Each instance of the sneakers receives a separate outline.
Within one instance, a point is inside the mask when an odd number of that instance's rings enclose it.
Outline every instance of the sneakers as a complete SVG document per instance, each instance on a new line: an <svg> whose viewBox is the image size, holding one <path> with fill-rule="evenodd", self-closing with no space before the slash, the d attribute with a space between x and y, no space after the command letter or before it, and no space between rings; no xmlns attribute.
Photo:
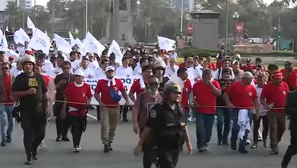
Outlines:
<svg viewBox="0 0 297 168"><path fill-rule="evenodd" d="M6 138L5 140L4 138L1 142L1 146L4 147L6 146L7 142Z"/></svg>
<svg viewBox="0 0 297 168"><path fill-rule="evenodd" d="M11 140L11 136L7 136L7 140L6 138L7 143L11 143L12 139Z"/></svg>
<svg viewBox="0 0 297 168"><path fill-rule="evenodd" d="M64 136L64 138L63 136L61 140L65 142L69 142L71 140L66 136Z"/></svg>
<svg viewBox="0 0 297 168"><path fill-rule="evenodd" d="M76 153L79 153L81 149L81 146L79 145L75 146L74 147L74 151L72 152Z"/></svg>
<svg viewBox="0 0 297 168"><path fill-rule="evenodd" d="M111 143L107 143L109 144L105 144L104 147L104 153L108 153L108 152L113 150L111 146Z"/></svg>
<svg viewBox="0 0 297 168"><path fill-rule="evenodd" d="M59 135L56 139L56 142L60 142L62 139Z"/></svg>
<svg viewBox="0 0 297 168"><path fill-rule="evenodd" d="M27 161L26 159L25 165L31 165L33 162L33 158L32 153L28 154L27 155Z"/></svg>

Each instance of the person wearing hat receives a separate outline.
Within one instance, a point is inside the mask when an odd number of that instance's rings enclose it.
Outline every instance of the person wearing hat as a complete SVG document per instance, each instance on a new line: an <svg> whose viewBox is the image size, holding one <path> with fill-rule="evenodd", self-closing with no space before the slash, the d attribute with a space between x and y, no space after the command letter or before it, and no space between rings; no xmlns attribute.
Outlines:
<svg viewBox="0 0 297 168"><path fill-rule="evenodd" d="M75 78L73 82L67 85L67 86L64 92L64 101L62 109L61 118L64 119L67 117L68 120L70 125L73 142L74 153L78 153L79 152L81 148L80 143L82 134L86 129L86 120L87 110L91 100L92 96L90 85L84 82L84 73L83 71L78 69L74 73ZM75 102L76 103L71 103L71 102Z"/></svg>
<svg viewBox="0 0 297 168"><path fill-rule="evenodd" d="M246 72L247 71L251 71L256 69L256 66L253 64L251 64L251 59L247 58L246 60L246 64L242 65L241 69Z"/></svg>
<svg viewBox="0 0 297 168"><path fill-rule="evenodd" d="M121 79L115 78L115 68L112 66L108 66L105 70L106 77L98 81L97 85L94 91L95 92L94 96L99 103L100 107L101 125L101 136L102 142L104 145L104 153L107 153L112 150L111 145L114 139L116 128L118 124L120 117L120 105L121 97L118 92L120 92L125 100L125 105L129 107L129 99L124 85Z"/></svg>
<svg viewBox="0 0 297 168"><path fill-rule="evenodd" d="M178 157L182 147L182 146L185 141L190 154L192 150L192 147L186 124L184 118L184 113L180 102L182 90L175 82L169 81L164 87L164 101L153 106L149 113L149 116L146 122L145 127L141 135L141 137L137 145L134 150L134 154L139 155L143 149L143 145L146 141L150 141L153 147L157 160L153 160L158 164L160 168L172 168L176 167L178 161Z"/></svg>
<svg viewBox="0 0 297 168"><path fill-rule="evenodd" d="M232 109L231 116L231 117L233 124L231 132L231 149L233 150L237 150L237 145L238 135L240 128L239 124L235 124L233 123L238 123L238 117L240 110L248 110L248 116L250 120L251 121L252 121L253 109L255 108L256 113L255 111L256 118L259 118L259 104L256 89L251 83L254 77L251 72L245 72L242 76L241 80L233 83L227 88L223 95L223 97L228 108ZM248 137L249 130L248 132L247 129L242 139L240 139L239 145L238 152L243 153L249 153L246 149L246 144Z"/></svg>
<svg viewBox="0 0 297 168"><path fill-rule="evenodd" d="M164 61L160 59L156 60L153 64L152 71L153 71L153 75L154 75L158 78L160 82L160 86L159 91L161 91L162 93L165 84L169 79L168 77L164 77L166 65Z"/></svg>
<svg viewBox="0 0 297 168"><path fill-rule="evenodd" d="M290 91L294 91L296 89L297 83L297 69L295 69L292 63L293 62L287 61L286 60L284 67L285 68L280 71L282 72L284 77L283 81L287 83L289 87Z"/></svg>
<svg viewBox="0 0 297 168"><path fill-rule="evenodd" d="M263 88L260 99L261 103L268 112L267 113L268 122L269 126L270 142L271 154L278 154L279 149L278 148L278 144L281 140L282 136L285 131L286 120L286 116L283 108L285 107L287 94L289 93L289 89L288 85L284 82L281 80L283 80L283 76L281 71L278 70L273 73L272 77L272 81L267 84Z"/></svg>
<svg viewBox="0 0 297 168"><path fill-rule="evenodd" d="M23 129L24 137L24 144L27 156L27 160L24 164L30 165L33 163L33 159L37 161L37 149L40 144L44 138L45 134L45 130L47 111L47 98L46 94L47 90L46 84L42 75L34 73L35 59L32 55L24 55L21 60L24 72L17 76L12 86L12 95L18 98L20 103L21 125Z"/></svg>

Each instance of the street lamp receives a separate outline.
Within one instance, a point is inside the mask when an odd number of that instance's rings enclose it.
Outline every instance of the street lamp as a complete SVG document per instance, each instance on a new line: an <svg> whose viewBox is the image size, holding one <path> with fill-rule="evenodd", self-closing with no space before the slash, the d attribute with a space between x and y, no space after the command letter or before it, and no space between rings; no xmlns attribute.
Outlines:
<svg viewBox="0 0 297 168"><path fill-rule="evenodd" d="M238 12L234 12L233 16L232 16L234 20L235 25L234 34L234 46L236 44L236 40L237 30L237 20L238 20L240 16Z"/></svg>

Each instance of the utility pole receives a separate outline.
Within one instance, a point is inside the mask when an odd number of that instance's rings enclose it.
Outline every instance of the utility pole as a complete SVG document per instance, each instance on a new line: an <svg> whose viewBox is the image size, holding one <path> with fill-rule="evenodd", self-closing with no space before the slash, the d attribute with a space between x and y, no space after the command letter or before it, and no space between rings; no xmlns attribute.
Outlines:
<svg viewBox="0 0 297 168"><path fill-rule="evenodd" d="M55 0L53 0L52 3L52 15L53 23L53 27L52 30L53 28L53 33L55 33Z"/></svg>
<svg viewBox="0 0 297 168"><path fill-rule="evenodd" d="M278 24L277 31L278 29L277 40L277 50L281 49L280 48L280 44L281 32L281 21L279 16L278 20Z"/></svg>
<svg viewBox="0 0 297 168"><path fill-rule="evenodd" d="M228 37L228 31L229 33L228 28L229 17L228 19L229 16L228 11L229 13L229 5L228 0L226 0L226 10L225 8L226 12L226 16L225 23L226 21L225 26L225 39L224 43L225 53L227 53L228 48L227 44L228 45L227 41Z"/></svg>
<svg viewBox="0 0 297 168"><path fill-rule="evenodd" d="M88 32L88 0L86 0L86 4L85 13L85 29L87 35Z"/></svg>
<svg viewBox="0 0 297 168"><path fill-rule="evenodd" d="M181 9L180 13L181 17L180 24L180 34L182 37L183 31L183 20L184 6L184 0L181 0L181 4L180 11Z"/></svg>

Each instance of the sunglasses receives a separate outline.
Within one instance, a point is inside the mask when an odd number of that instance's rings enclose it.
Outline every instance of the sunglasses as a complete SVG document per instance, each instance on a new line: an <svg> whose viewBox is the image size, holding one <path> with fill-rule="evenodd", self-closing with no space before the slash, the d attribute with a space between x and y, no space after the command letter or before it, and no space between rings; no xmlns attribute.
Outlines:
<svg viewBox="0 0 297 168"><path fill-rule="evenodd" d="M10 68L6 67L2 67L2 70L8 70Z"/></svg>
<svg viewBox="0 0 297 168"><path fill-rule="evenodd" d="M149 83L150 86L156 86L160 84L157 82L153 82L155 83Z"/></svg>

